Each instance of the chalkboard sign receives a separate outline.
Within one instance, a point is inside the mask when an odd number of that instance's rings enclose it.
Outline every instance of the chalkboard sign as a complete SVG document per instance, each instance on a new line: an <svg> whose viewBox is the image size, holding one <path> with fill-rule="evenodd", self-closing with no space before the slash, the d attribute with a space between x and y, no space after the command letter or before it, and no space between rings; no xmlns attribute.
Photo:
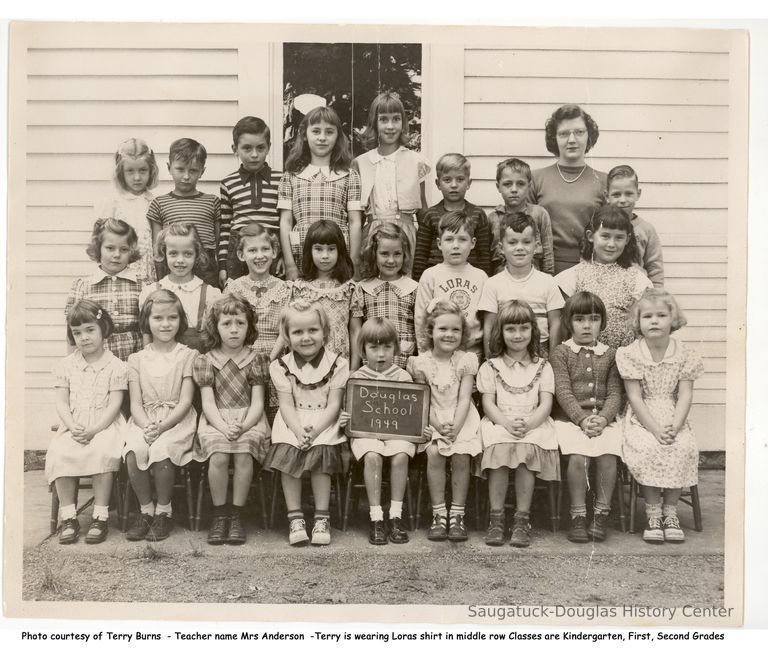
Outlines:
<svg viewBox="0 0 768 648"><path fill-rule="evenodd" d="M429 417L430 390L428 385L403 382L362 379L350 379L347 384L346 409L350 414L349 435L354 438L398 439L417 443L425 441L422 430L428 425Z"/></svg>

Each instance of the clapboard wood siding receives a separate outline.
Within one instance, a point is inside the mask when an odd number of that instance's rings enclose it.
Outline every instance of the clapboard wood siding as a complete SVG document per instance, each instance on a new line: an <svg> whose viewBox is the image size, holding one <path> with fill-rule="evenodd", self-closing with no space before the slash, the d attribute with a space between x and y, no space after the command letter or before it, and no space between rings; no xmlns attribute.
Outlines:
<svg viewBox="0 0 768 648"><path fill-rule="evenodd" d="M154 149L160 169L160 182L153 190L157 195L173 188L166 167L169 144L175 139L189 136L205 144L209 155L206 171L198 187L204 192L218 194L218 180L237 167L231 151L231 128L242 113L240 75L249 62L241 60L239 48L230 44L217 47L162 47L153 47L91 47L38 45L27 50L26 197L25 280L25 408L28 434L24 445L29 448L46 447L54 414L51 370L65 352L63 305L72 280L94 270L85 253L94 218L94 205L114 191L112 176L116 145L131 136L145 139Z"/></svg>
<svg viewBox="0 0 768 648"><path fill-rule="evenodd" d="M656 227L664 245L666 285L687 312L689 324L675 335L701 350L707 371L695 387L693 419L705 427L696 431L704 449L724 448L724 431L710 422L724 421L728 207L728 97L729 55L722 51L673 52L669 51L624 51L622 47L586 49L574 38L553 48L466 46L464 53L464 152L471 161L473 184L467 198L486 209L501 202L495 184L495 165L508 155L523 158L535 169L553 163L544 146L544 124L549 115L562 103L581 103L600 126L600 138L589 156L589 164L603 171L623 162L632 165L639 174L643 193L636 210Z"/></svg>

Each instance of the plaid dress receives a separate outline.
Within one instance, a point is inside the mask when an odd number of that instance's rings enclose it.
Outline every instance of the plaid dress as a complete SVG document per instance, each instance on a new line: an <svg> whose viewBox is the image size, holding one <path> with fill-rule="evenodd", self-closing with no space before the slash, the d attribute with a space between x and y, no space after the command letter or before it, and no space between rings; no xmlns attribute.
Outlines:
<svg viewBox="0 0 768 648"><path fill-rule="evenodd" d="M200 388L209 387L213 389L216 406L224 422L228 424L241 423L251 405L251 396L252 388L257 385L265 386L267 382L268 360L266 356L258 354L251 349L244 349L238 358L230 358L215 349L202 356L198 356L193 363L193 378ZM227 454L248 453L259 463L263 462L270 445L271 432L264 413L256 424L246 430L234 441L228 440L222 433L209 423L203 413L200 418L197 438L199 445L196 453L201 461L207 460L213 453L223 453Z"/></svg>
<svg viewBox="0 0 768 648"><path fill-rule="evenodd" d="M350 313L350 306L355 289L355 283L350 280L341 285L337 280L325 281L316 280L308 281L300 279L292 283L292 291L291 300L302 299L312 302L319 302L329 318L330 328L330 336L326 346L328 350L349 359L350 353L349 327Z"/></svg>
<svg viewBox="0 0 768 648"><path fill-rule="evenodd" d="M313 223L323 219L335 222L340 228L349 249L349 228L348 211L361 211L361 183L359 174L355 170L343 171L334 171L309 165L299 173L286 172L281 180L278 192L278 210L291 210L294 221L294 226L290 236L291 248L297 267L301 267L303 245L307 231Z"/></svg>
<svg viewBox="0 0 768 648"><path fill-rule="evenodd" d="M263 281L254 281L247 275L227 283L224 292L234 294L243 298L250 303L256 316L257 338L252 347L258 354L269 356L275 343L279 336L279 324L282 311L289 302L291 297L291 289L289 284L282 280L272 276ZM273 387L269 388L268 408L278 408L277 395Z"/></svg>
<svg viewBox="0 0 768 648"><path fill-rule="evenodd" d="M416 337L415 333L414 312L416 293L418 283L409 277L402 276L395 281L384 281L378 278L373 278L362 281L356 286L351 305L351 316L366 320L372 317L384 317L393 323L398 333L400 345L400 353L395 359L396 364L402 369L406 368L408 358L414 354Z"/></svg>
<svg viewBox="0 0 768 648"><path fill-rule="evenodd" d="M115 275L109 275L99 267L93 275L74 280L65 307L65 323L71 309L78 301L85 299L93 300L109 313L114 323L114 331L105 341L105 347L121 360L127 361L129 355L142 349L142 341L138 326L139 314L138 299L142 285L137 281L135 270L127 269Z"/></svg>

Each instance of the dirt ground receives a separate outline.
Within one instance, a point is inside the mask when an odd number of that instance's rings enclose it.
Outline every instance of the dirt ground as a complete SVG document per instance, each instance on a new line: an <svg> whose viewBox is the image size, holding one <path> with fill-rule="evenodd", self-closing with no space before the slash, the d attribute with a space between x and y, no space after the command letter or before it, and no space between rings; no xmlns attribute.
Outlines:
<svg viewBox="0 0 768 648"><path fill-rule="evenodd" d="M363 550L332 552L318 548L254 560L254 556L230 554L226 561L212 554L206 546L191 546L183 555L167 553L146 542L136 548L133 554L101 555L99 561L83 554L66 554L48 546L24 551L23 599L27 600L183 602L411 604L499 604L612 606L631 602L636 605L677 606L682 601L695 606L720 606L723 599L723 555L630 555L610 556L529 554L513 550L491 554L461 547L461 561L450 561L433 554L372 554Z"/></svg>

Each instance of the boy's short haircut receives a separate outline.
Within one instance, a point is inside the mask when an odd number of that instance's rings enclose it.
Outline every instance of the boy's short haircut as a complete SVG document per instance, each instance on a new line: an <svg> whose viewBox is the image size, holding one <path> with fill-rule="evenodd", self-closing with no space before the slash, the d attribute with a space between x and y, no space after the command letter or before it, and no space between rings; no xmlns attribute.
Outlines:
<svg viewBox="0 0 768 648"><path fill-rule="evenodd" d="M474 216L467 214L463 209L445 213L440 219L438 227L438 236L441 237L445 231L456 233L462 228L472 237L474 237L477 225L477 220Z"/></svg>
<svg viewBox="0 0 768 648"><path fill-rule="evenodd" d="M511 229L517 233L523 233L527 227L530 227L534 235L536 234L536 226L531 216L523 212L518 212L516 213L507 213L501 220L499 226L499 240L504 240L506 229Z"/></svg>
<svg viewBox="0 0 768 648"><path fill-rule="evenodd" d="M471 171L471 164L464 155L457 153L448 153L440 157L436 165L436 173L438 178L445 173L452 170L465 170L468 176Z"/></svg>
<svg viewBox="0 0 768 648"><path fill-rule="evenodd" d="M628 178L634 180L636 186L639 186L639 179L634 169L628 165L618 165L609 171L607 178L606 188L610 188L611 183L618 178Z"/></svg>
<svg viewBox="0 0 768 648"><path fill-rule="evenodd" d="M507 168L524 176L527 180L529 184L532 183L532 174L530 166L525 162L517 158L508 158L499 163L496 170L496 183L500 181L503 170Z"/></svg>
<svg viewBox="0 0 768 648"><path fill-rule="evenodd" d="M245 116L238 121L233 128L232 133L234 147L238 146L240 137L245 134L264 135L267 145L271 147L271 133L269 128L265 122L260 118L252 116Z"/></svg>
<svg viewBox="0 0 768 648"><path fill-rule="evenodd" d="M188 138L182 138L173 142L169 149L169 162L171 163L177 160L185 164L188 164L193 161L198 163L204 167L207 159L207 152L204 146L195 140Z"/></svg>

